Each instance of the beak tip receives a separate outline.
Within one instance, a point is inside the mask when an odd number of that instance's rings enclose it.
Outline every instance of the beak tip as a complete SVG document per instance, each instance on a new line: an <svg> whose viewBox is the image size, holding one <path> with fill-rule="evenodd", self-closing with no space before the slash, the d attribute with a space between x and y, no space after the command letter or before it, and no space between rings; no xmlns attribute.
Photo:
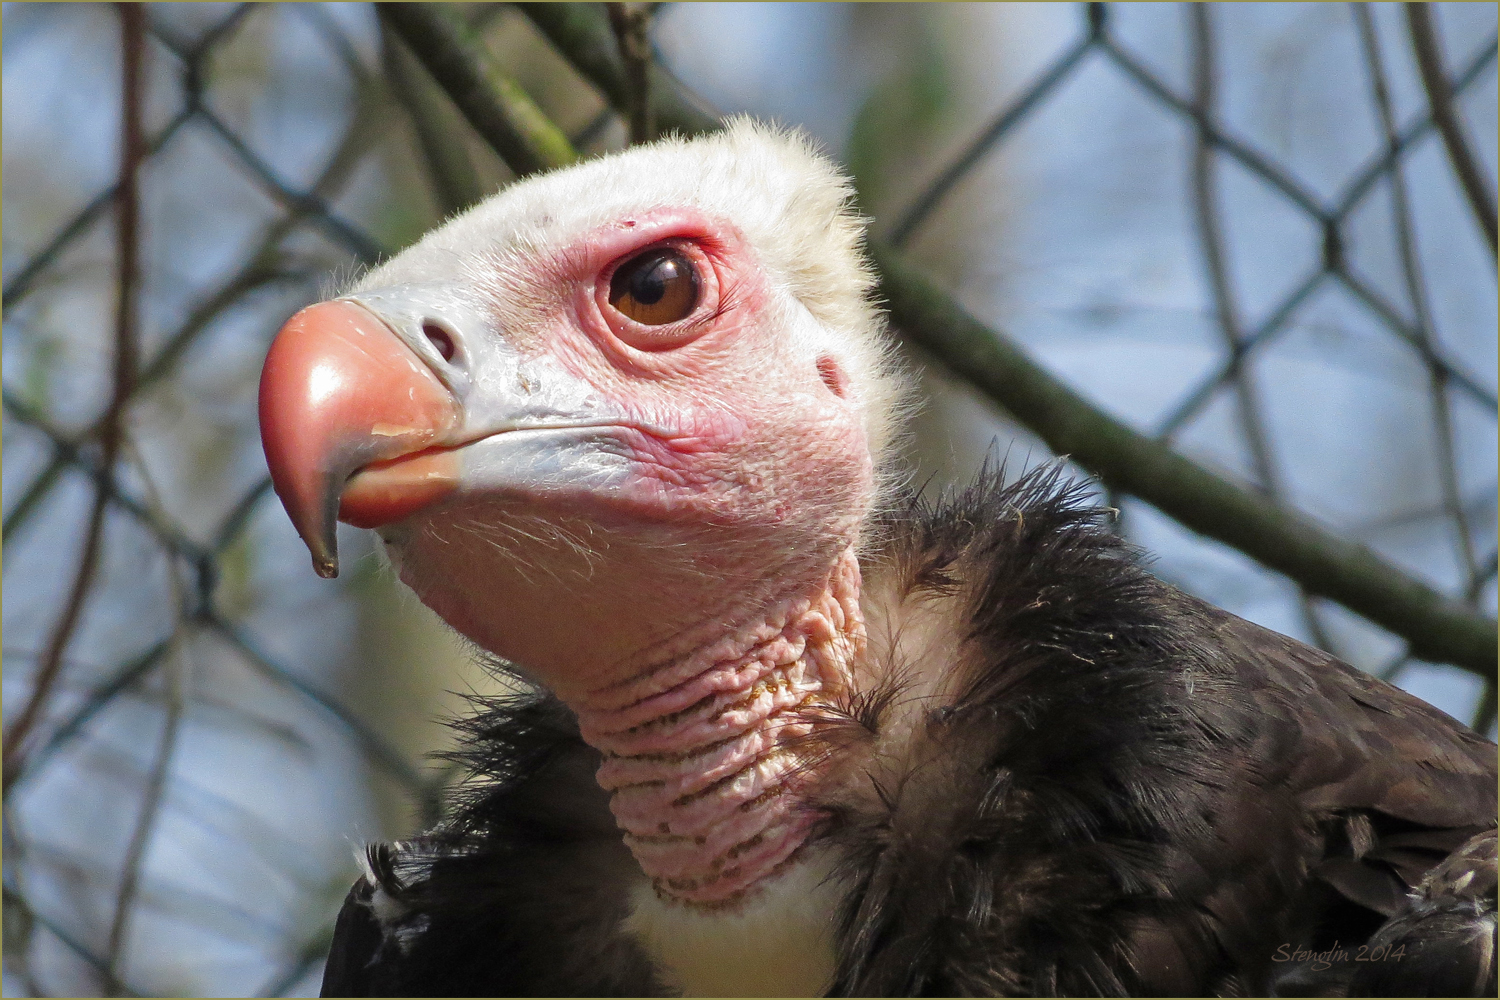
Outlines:
<svg viewBox="0 0 1500 1000"><path fill-rule="evenodd" d="M338 576L339 564L335 526L330 515L324 522L303 533L303 539L308 548L315 573L322 579L332 579Z"/></svg>
<svg viewBox="0 0 1500 1000"><path fill-rule="evenodd" d="M350 475L365 467L407 456L435 443L460 423L459 403L437 377L387 323L361 305L337 299L309 306L290 318L271 343L263 369L259 392L261 436L273 483L294 526L309 549L314 571L325 580L337 577L339 569L335 531ZM351 522L367 527L388 522L438 498L441 491L424 480L412 484L410 471L373 476L373 486L351 498ZM361 509L358 500L373 491L376 497ZM380 431L393 426L403 430L393 437Z"/></svg>

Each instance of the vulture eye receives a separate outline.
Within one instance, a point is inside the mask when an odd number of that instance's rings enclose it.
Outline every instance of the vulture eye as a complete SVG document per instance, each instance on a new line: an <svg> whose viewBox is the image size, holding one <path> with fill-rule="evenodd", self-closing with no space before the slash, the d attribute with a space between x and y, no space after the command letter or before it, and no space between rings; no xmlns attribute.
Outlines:
<svg viewBox="0 0 1500 1000"><path fill-rule="evenodd" d="M700 299L700 278L692 262L682 253L671 247L656 247L622 264L615 270L610 283L609 302L623 315L643 325L656 326L672 323L685 318L692 313Z"/></svg>

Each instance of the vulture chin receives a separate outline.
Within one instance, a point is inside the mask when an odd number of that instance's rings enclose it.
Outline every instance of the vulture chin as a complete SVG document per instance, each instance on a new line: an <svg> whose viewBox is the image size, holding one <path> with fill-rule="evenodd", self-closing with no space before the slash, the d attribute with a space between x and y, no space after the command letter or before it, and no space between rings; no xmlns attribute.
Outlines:
<svg viewBox="0 0 1500 1000"><path fill-rule="evenodd" d="M845 177L801 138L741 120L709 138L665 140L512 185L285 325L268 353L259 397L264 443L277 491L323 576L336 574L335 520L376 530L402 582L530 692L482 704L457 726L468 775L440 826L410 841L374 846L339 918L323 988L329 996L672 995L1495 995L1496 748L1441 712L1318 651L1206 605L1153 577L1082 492L1046 466L1008 484L992 471L966 490L928 504L905 491L888 453L904 404Z"/></svg>

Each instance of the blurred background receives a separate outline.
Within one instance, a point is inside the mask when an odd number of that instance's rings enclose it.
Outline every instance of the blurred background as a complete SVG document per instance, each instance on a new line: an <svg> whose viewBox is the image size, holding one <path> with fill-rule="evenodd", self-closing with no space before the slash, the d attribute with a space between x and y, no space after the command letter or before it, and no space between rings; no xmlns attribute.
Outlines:
<svg viewBox="0 0 1500 1000"><path fill-rule="evenodd" d="M125 16L113 5L6 3L3 8L5 995L312 995L359 844L413 833L436 816L449 771L426 756L447 741L440 720L492 685L457 641L380 566L362 533L341 525L342 577L321 581L268 486L254 416L259 363L283 319L513 176L367 4L148 4ZM1445 87L1425 87L1408 15L1399 4L655 4L650 11L655 60L703 110L748 113L804 127L853 172L873 233L1099 407L1229 478L1266 494L1491 619L1496 611L1496 5L1435 3L1427 12ZM1403 640L1123 494L1119 529L1154 554L1160 575L1230 611L1329 649L1494 737L1494 677L1408 657ZM909 437L914 480L932 490L968 480L987 456L1008 455L1013 470L1051 458L1045 445L959 376L907 348L925 402ZM520 8L506 4L454 5L491 57L587 156L624 146L627 126ZM139 136L138 214L118 199L127 134Z"/></svg>

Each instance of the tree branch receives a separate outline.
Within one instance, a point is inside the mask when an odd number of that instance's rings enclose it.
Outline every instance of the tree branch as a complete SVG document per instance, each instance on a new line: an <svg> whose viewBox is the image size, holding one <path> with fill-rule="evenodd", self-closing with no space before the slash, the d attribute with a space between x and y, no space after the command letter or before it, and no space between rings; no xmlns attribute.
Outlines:
<svg viewBox="0 0 1500 1000"><path fill-rule="evenodd" d="M309 200L290 205L286 213L266 226L240 272L193 308L183 323L172 333L150 361L138 367L131 393L137 393L170 374L176 364L220 313L246 295L271 283L296 277L279 262L279 243L315 208ZM80 449L101 435L109 419L108 411L82 434L62 435L41 420L40 413L18 413L13 397L7 393L5 405L11 414L43 431L52 441L53 457L5 517L0 541L9 541L14 530L24 524L67 466L73 465L92 475L95 471ZM342 137L308 191L316 199L328 199L346 183L368 145L374 111L368 99L368 90L362 90L361 106L349 122ZM149 159L157 148L149 145L143 158ZM119 502L119 493L110 492L111 502Z"/></svg>
<svg viewBox="0 0 1500 1000"><path fill-rule="evenodd" d="M1107 484L1141 498L1193 530L1226 543L1287 576L1309 592L1332 599L1407 640L1413 655L1460 666L1483 677L1494 675L1500 638L1494 621L1473 612L1397 569L1363 546L1338 537L1207 470L1103 412L1037 364L1007 338L977 321L949 296L878 243L870 248L880 276L880 289L897 327L1044 439L1057 453L1069 455ZM628 107L623 74L603 9L584 4L524 4L519 4L561 51L620 110ZM718 125L682 99L676 86L653 86L663 122L696 123L683 131L702 132Z"/></svg>
<svg viewBox="0 0 1500 1000"><path fill-rule="evenodd" d="M404 47L388 24L381 24L382 56L386 76L397 99L406 109L428 168L428 172L443 216L451 216L477 202L483 194L479 180L465 144L461 126L448 101L423 80L415 58Z"/></svg>
<svg viewBox="0 0 1500 1000"><path fill-rule="evenodd" d="M889 229L887 238L894 247L902 248L944 198L1004 136L1065 81L1069 79L1078 63L1096 47L1104 19L1104 4L1090 4L1089 30L1049 67L1017 98L997 115L994 119L913 201Z"/></svg>
<svg viewBox="0 0 1500 1000"><path fill-rule="evenodd" d="M553 2L542 3L522 2L515 4L538 28L576 69L597 88L611 105L625 114L630 106L630 88L614 34L603 9L594 4ZM648 86L651 108L659 128L692 134L720 127L720 119L695 105L668 74L653 61L648 70Z"/></svg>
<svg viewBox="0 0 1500 1000"><path fill-rule="evenodd" d="M574 162L578 157L564 134L540 110L512 76L501 71L475 37L440 4L414 3L377 3L376 12L406 44L478 132L518 176Z"/></svg>
<svg viewBox="0 0 1500 1000"><path fill-rule="evenodd" d="M1443 66L1443 59L1428 4L1424 2L1406 2L1405 8L1412 45L1429 102L1433 121L1442 139L1451 163L1475 215L1485 234L1492 254L1500 253L1496 202L1476 160L1468 146L1452 100L1452 93Z"/></svg>
<svg viewBox="0 0 1500 1000"><path fill-rule="evenodd" d="M653 111L651 104L649 82L652 54L649 36L650 15L647 4L637 3L609 2L606 6L621 58L624 64L627 81L630 135L632 143L650 142L657 137Z"/></svg>
<svg viewBox="0 0 1500 1000"><path fill-rule="evenodd" d="M145 792L126 852L108 936L105 983L108 996L121 996L124 990L121 974L129 933L132 925L147 853L159 820L169 782L172 765L179 743L189 669L187 609L189 605L187 589L178 561L168 559L167 568L177 609L177 618L171 641L172 648L163 671L165 714L161 736L148 776ZM151 511L159 517L165 516L160 495L141 455L132 448L132 456L145 486Z"/></svg>
<svg viewBox="0 0 1500 1000"><path fill-rule="evenodd" d="M124 416L134 384L137 362L139 166L147 150L142 127L142 63L145 46L145 7L124 2L118 8L121 25L122 76L121 91L121 151L115 208L117 221L115 343L111 396L100 433L104 482L97 487L72 588L39 663L28 698L3 738L3 788L8 789L18 770L27 738L42 714L63 664L63 655L74 633L96 573L101 552L103 529L114 471L123 433Z"/></svg>
<svg viewBox="0 0 1500 1000"><path fill-rule="evenodd" d="M1056 453L1069 455L1109 485L1139 497L1195 531L1228 544L1291 578L1311 593L1330 598L1406 639L1414 656L1461 666L1483 677L1495 673L1497 639L1496 623L1472 612L1391 566L1364 546L1340 538L1209 471L1111 417L1053 377L1007 339L981 324L948 296L884 248L871 248L882 274L881 289L896 325L1038 434Z"/></svg>
<svg viewBox="0 0 1500 1000"><path fill-rule="evenodd" d="M1217 160L1205 126L1200 124L1195 136L1191 187L1196 220L1209 286L1227 355L1232 358L1242 357L1247 342L1237 298L1229 274L1228 250L1218 207ZM1229 370L1222 384L1234 386L1241 436L1248 449L1259 485L1271 502L1283 507L1285 492L1273 455L1260 406L1258 385L1250 366L1238 363ZM1198 122L1206 124L1216 121L1218 100L1218 68L1211 6L1191 3L1186 9L1189 14L1194 84L1193 105ZM1320 647L1336 654L1308 591L1298 587L1298 603L1310 638Z"/></svg>
<svg viewBox="0 0 1500 1000"><path fill-rule="evenodd" d="M1390 189L1393 229L1412 312L1417 346L1427 364L1429 395L1437 444L1440 485L1454 532L1457 548L1470 582L1478 577L1479 567L1459 485L1454 425L1449 406L1446 371L1436 362L1435 331L1417 248L1403 165L1399 157L1391 160ZM1372 95L1389 148L1395 149L1399 138L1374 19L1367 5L1354 5L1352 9L1363 49Z"/></svg>

